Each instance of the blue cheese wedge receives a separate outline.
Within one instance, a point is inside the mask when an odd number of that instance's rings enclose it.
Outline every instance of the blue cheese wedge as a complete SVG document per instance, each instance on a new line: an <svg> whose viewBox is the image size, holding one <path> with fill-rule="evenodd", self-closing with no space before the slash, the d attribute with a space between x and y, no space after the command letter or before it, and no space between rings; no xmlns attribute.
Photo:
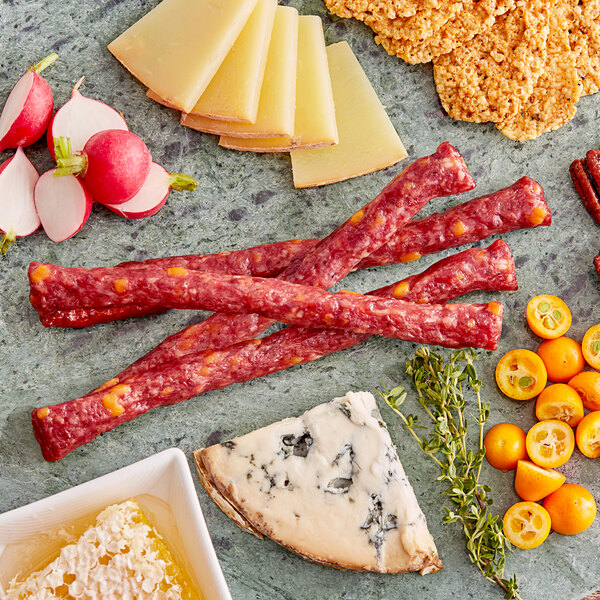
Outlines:
<svg viewBox="0 0 600 600"><path fill-rule="evenodd" d="M260 537L265 535L292 551L313 562L341 569L394 573L419 571L423 574L439 570L442 565L424 517L372 395L367 392L349 392L346 396L318 406L296 418L289 418L223 443L195 451L194 455L201 482L211 497L240 527Z"/></svg>
<svg viewBox="0 0 600 600"><path fill-rule="evenodd" d="M90 527L75 541L63 547L58 557L45 567L31 574L21 582L13 581L7 591L3 593L0 587L0 597L4 600L49 600L69 598L84 598L88 600L123 600L127 599L146 600L201 600L183 570L175 561L170 551L145 517L138 504L133 499L107 507L96 518L96 524Z"/></svg>

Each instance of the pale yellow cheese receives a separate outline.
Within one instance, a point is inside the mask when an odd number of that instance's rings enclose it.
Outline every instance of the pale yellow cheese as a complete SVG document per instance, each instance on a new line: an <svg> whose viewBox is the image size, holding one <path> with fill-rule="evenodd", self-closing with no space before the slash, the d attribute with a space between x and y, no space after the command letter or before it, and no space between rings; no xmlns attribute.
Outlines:
<svg viewBox="0 0 600 600"><path fill-rule="evenodd" d="M257 0L164 0L110 44L108 49L133 75L167 102L185 111L191 111L209 84L236 40L257 4Z"/></svg>
<svg viewBox="0 0 600 600"><path fill-rule="evenodd" d="M277 0L258 0L257 5L234 45L217 72L191 112L200 115L215 119L253 123L256 121L261 88L264 75L267 54L270 41ZM147 96L152 99L171 108L178 108L169 104L149 89Z"/></svg>
<svg viewBox="0 0 600 600"><path fill-rule="evenodd" d="M298 30L298 52L294 135L288 138L271 138L253 139L222 136L219 142L221 146L239 150L248 150L258 152L284 152L304 148L315 148L337 143L338 139L334 105L321 19L316 16L300 16Z"/></svg>
<svg viewBox="0 0 600 600"><path fill-rule="evenodd" d="M291 7L277 6L260 97L257 117L255 124L222 121L191 114L182 114L181 124L197 130L218 135L232 135L238 137L288 137L293 134L294 122L297 57L298 11Z"/></svg>
<svg viewBox="0 0 600 600"><path fill-rule="evenodd" d="M394 164L407 156L405 149L386 112L349 45L345 41L327 47L327 52L340 142L336 145L323 148L294 151L291 155L295 188L300 188L328 184L372 172Z"/></svg>

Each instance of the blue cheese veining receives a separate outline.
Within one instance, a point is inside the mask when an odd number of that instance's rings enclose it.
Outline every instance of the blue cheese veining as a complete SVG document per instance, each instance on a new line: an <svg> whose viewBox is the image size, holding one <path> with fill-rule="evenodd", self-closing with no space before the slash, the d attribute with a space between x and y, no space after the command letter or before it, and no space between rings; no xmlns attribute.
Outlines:
<svg viewBox="0 0 600 600"><path fill-rule="evenodd" d="M265 535L309 560L338 568L393 573L413 571L428 573L442 568L434 542L372 395L366 392L349 392L346 396L318 406L298 417L284 420L221 444L194 452L202 483L215 502L241 527L259 536Z"/></svg>

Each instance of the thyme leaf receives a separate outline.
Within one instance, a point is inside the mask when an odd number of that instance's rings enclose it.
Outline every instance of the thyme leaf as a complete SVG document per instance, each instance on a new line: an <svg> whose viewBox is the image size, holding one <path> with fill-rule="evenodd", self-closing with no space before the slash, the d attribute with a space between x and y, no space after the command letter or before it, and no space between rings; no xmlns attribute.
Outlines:
<svg viewBox="0 0 600 600"><path fill-rule="evenodd" d="M408 395L402 385L389 390L383 385L377 392L394 412L398 415L419 446L439 467L440 473L436 480L447 484L442 494L451 501L451 508L445 507L444 524L461 523L464 532L469 559L475 564L486 579L500 586L504 591L506 600L521 600L516 576L505 578L504 571L507 555L511 549L511 544L503 533L502 520L488 509L493 503L489 486L479 482L485 450L483 444L484 425L490 413L490 405L481 401L480 390L483 383L478 379L474 363L477 355L473 349L464 349L452 353L446 363L440 354L424 347L415 351L415 358L406 362L406 372L412 379L418 395L417 400L428 416L429 426L417 425L418 415L403 413L402 406ZM468 440L469 416L478 428L478 443L474 449ZM476 394L477 403L474 416L467 413L472 409L465 399L463 387L471 390Z"/></svg>

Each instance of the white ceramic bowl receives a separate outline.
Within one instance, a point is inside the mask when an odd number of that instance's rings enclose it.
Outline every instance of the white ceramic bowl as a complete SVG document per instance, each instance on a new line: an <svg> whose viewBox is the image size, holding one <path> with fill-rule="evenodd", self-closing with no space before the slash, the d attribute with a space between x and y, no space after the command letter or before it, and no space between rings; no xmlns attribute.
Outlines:
<svg viewBox="0 0 600 600"><path fill-rule="evenodd" d="M174 516L181 539L183 551L206 600L231 600L231 596L220 567L208 532L185 455L181 450L171 448L136 463L65 491L36 502L0 515L0 563L5 552L10 552L12 546L51 529L101 511L106 507L133 497L148 494L159 498L168 504Z"/></svg>

